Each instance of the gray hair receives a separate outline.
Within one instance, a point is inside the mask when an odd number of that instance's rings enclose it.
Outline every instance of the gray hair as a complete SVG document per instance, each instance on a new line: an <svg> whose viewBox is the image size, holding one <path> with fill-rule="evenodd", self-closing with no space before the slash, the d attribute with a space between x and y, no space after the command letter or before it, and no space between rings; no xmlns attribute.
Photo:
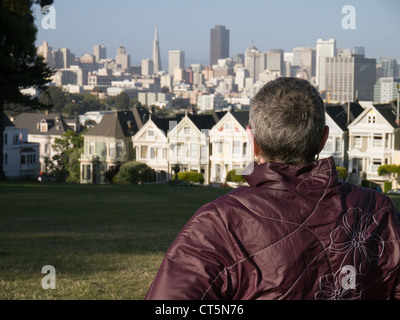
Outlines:
<svg viewBox="0 0 400 320"><path fill-rule="evenodd" d="M291 164L301 166L314 161L315 157L319 150L325 126L325 110L324 103L319 93L308 81L297 78L286 78L282 77L268 83L255 96L250 112L250 126L254 133L254 138L261 151L261 155L270 161Z"/></svg>

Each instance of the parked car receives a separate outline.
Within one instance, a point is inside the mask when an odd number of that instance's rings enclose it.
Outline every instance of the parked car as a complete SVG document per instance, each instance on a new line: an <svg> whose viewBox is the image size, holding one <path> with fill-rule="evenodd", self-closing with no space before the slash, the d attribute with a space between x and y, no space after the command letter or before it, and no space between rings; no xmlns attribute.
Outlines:
<svg viewBox="0 0 400 320"><path fill-rule="evenodd" d="M400 189L393 189L389 191L388 192L388 193L395 194L400 194Z"/></svg>
<svg viewBox="0 0 400 320"><path fill-rule="evenodd" d="M56 180L57 179L53 176L44 174L45 173L40 172L39 174L38 181L41 182L55 182Z"/></svg>

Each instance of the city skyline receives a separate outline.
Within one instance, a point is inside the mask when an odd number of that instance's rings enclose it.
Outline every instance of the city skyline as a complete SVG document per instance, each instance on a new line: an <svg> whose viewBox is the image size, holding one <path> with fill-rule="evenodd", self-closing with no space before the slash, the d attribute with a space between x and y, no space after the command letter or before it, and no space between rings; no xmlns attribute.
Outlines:
<svg viewBox="0 0 400 320"><path fill-rule="evenodd" d="M243 52L252 44L262 51L278 48L290 53L295 47L315 47L317 39L336 39L338 48L352 48L359 45L365 48L366 57L372 57L378 60L382 57L390 57L400 60L400 45L396 40L396 31L400 29L400 20L395 16L400 10L400 2L393 0L378 1L364 0L343 1L309 0L306 4L293 1L283 3L272 1L260 3L254 0L243 3L235 0L224 4L217 2L186 3L176 0L165 2L154 0L138 3L119 0L116 5L110 6L108 2L87 0L83 3L75 1L60 2L56 0L53 4L56 10L56 29L42 29L41 24L42 16L38 7L35 13L38 30L36 45L38 46L47 40L54 49L68 48L78 56L93 52L93 46L97 44L106 46L108 58L114 58L118 47L123 45L131 56L132 65L139 65L141 60L152 57L155 27L158 29L160 52L162 61L166 61L170 50L183 50L187 59L205 64L209 61L210 39L210 30L216 25L223 25L230 30L230 57ZM342 20L346 14L342 14L342 8L349 4L356 8L356 30L345 30L342 26Z"/></svg>

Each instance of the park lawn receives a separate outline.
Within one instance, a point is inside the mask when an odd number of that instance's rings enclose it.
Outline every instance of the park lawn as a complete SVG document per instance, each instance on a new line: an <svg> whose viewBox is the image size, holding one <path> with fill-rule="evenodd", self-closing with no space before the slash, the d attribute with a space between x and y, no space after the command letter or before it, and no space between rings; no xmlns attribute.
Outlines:
<svg viewBox="0 0 400 320"><path fill-rule="evenodd" d="M167 249L181 229L200 206L230 191L230 189L205 187L177 187L150 185L136 186L101 185L74 185L70 184L6 182L0 184L0 299L29 299L60 299L105 300L116 299L123 300L142 299L147 291ZM56 290L43 290L42 279L47 275L40 273L44 265L53 265L56 271Z"/></svg>

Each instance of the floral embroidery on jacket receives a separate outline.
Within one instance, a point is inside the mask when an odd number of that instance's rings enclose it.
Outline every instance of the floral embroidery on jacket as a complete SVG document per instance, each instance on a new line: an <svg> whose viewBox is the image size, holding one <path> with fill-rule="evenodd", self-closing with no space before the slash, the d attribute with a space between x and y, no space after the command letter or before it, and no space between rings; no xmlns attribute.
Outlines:
<svg viewBox="0 0 400 320"><path fill-rule="evenodd" d="M315 299L357 299L361 298L361 285L356 283L357 276L367 275L372 261L376 261L380 259L383 253L384 247L384 242L377 232L379 225L372 213L364 214L360 208L350 208L344 215L342 221L342 225L333 230L330 235L331 243L328 249L331 252L344 255L340 268L335 274L328 274L320 278L319 284L320 290L315 294ZM353 277L354 284L351 286L346 285L349 277ZM351 269L355 272L349 275L345 272Z"/></svg>

